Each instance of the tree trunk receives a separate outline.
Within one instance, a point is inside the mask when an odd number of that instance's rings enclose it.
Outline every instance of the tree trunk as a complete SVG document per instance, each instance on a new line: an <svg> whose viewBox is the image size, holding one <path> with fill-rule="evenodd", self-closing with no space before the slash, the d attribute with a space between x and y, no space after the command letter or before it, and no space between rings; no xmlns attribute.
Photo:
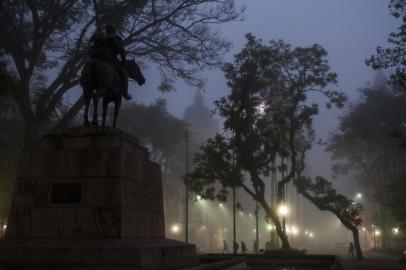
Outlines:
<svg viewBox="0 0 406 270"><path fill-rule="evenodd" d="M282 249L289 249L291 248L285 231L283 231L281 223L278 218L278 217L273 210L274 209L271 209L267 203L264 198L258 199L257 197L256 201L260 203L265 212L267 217L268 217L273 221L275 225L276 231L282 243Z"/></svg>
<svg viewBox="0 0 406 270"><path fill-rule="evenodd" d="M282 229L282 227L278 219L275 223L276 231L282 243L282 249L291 249L288 239L287 235L286 234Z"/></svg>
<svg viewBox="0 0 406 270"><path fill-rule="evenodd" d="M361 248L359 240L359 235L358 228L354 227L355 228L351 228L351 230L353 235L353 239L355 247L356 255L357 260L362 260L364 259Z"/></svg>
<svg viewBox="0 0 406 270"><path fill-rule="evenodd" d="M25 120L24 131L24 144L23 148L29 148L34 145L37 140L39 139L40 133L40 129L41 123L39 123L33 120Z"/></svg>

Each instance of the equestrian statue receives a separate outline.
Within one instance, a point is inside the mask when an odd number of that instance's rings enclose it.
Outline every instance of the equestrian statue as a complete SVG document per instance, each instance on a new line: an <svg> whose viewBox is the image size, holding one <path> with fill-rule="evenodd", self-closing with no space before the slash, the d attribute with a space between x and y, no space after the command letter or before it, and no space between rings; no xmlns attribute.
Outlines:
<svg viewBox="0 0 406 270"><path fill-rule="evenodd" d="M114 102L114 110L113 127L116 127L116 122L122 102L122 98L127 99L132 99L128 92L128 79L131 78L141 86L146 82L140 68L137 64L134 59L130 60L126 60L126 53L122 44L122 40L116 31L113 25L109 24L105 27L105 32L97 30L90 40L89 59L84 66L81 74L80 83L82 87L85 100L84 123L85 126L90 124L88 118L89 108L92 98L94 107L92 125L98 125L98 102L101 97L103 101L102 126L104 127L106 123L107 109L109 103Z"/></svg>

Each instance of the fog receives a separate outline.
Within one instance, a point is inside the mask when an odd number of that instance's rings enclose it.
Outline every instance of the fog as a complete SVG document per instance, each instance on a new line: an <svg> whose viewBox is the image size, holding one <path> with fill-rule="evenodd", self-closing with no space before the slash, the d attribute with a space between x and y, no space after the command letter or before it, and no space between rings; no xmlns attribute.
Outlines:
<svg viewBox="0 0 406 270"><path fill-rule="evenodd" d="M318 43L328 51L328 59L332 70L338 74L338 83L334 88L346 93L349 98L349 103L356 102L358 97L357 89L364 86L373 80L375 72L363 62L375 52L377 45L386 46L388 34L396 28L398 23L390 14L388 8L389 0L361 0L357 1L345 0L336 1L316 0L308 1L286 0L241 0L237 3L246 7L243 21L230 23L221 26L220 30L226 38L233 43L232 50L225 56L225 61L232 61L234 55L244 46L246 33L251 33L265 41L282 39L293 46L308 46L314 43ZM317 236L317 244L313 248L319 247L319 251L327 247L332 247L340 243L346 244L351 240L349 232L343 228L331 213L322 213L299 197L301 209L294 219L300 228L311 228ZM182 119L186 107L192 104L196 90L180 81L176 81L175 92L165 93L160 93L156 90L159 83L159 77L151 65L146 71L147 85L141 88L137 87L130 90L136 101L149 103L158 98L167 99L169 112ZM205 81L204 94L205 104L212 109L213 101L228 93L227 87L222 72L218 70L210 70L200 74ZM324 153L324 146L313 146L312 150L307 154L307 173L312 176L321 175L332 180L331 167L332 163L329 153ZM318 138L326 140L331 132L337 128L338 118L343 112L336 109L327 110L321 105L319 114L316 118L314 123ZM360 187L349 177L343 177L334 180L336 189L353 198ZM247 196L243 195L250 209L254 209ZM230 214L222 221L231 225ZM246 237L247 244L251 245L254 237ZM266 234L266 230L261 233Z"/></svg>
<svg viewBox="0 0 406 270"><path fill-rule="evenodd" d="M326 50L331 71L337 73L337 84L330 89L344 92L349 98L344 109L326 109L322 96L309 94L308 104L318 103L320 111L313 121L317 141L326 142L338 127L339 121L351 104L356 104L360 97L359 89L373 81L377 73L364 61L375 53L377 46L391 47L387 40L390 33L396 30L400 22L390 14L388 0L235 0L238 6L245 8L242 19L234 22L231 15L221 22L222 13L216 15L217 23L208 26L200 20L200 9L212 5L198 2L192 4L195 17L189 18L188 9L172 13L173 19L185 24L197 19L197 30L191 34L169 20L162 24L156 17L155 1L128 1L135 5L119 24L118 32L126 34L128 56L143 55L137 62L142 63L141 68L146 80L136 80L142 87L131 81L128 88L133 101L125 101L118 120L118 127L140 139L140 143L151 151L151 159L161 164L163 178L167 237L185 240L185 187L182 176L185 172L184 156L186 152L184 132L187 121L190 129L191 155L197 151L197 143L202 143L217 132L222 133L222 119L210 114L216 100L230 93L222 69L201 70L198 75L205 84L198 89L174 77L174 91L164 93L159 91L163 76L156 65L160 63L168 73L174 72L173 62L183 71L190 71L190 66L201 64L204 56L211 56L208 62L214 65L217 60L212 49L203 49L193 34L203 28L206 35L214 28L233 45L224 57L224 62L233 62L235 56L246 44L245 34L250 33L267 44L271 40L282 40L293 47L308 47L316 43ZM114 55L91 55L88 41L99 25L95 1L76 1L79 9L74 11L75 19L60 22L66 29L58 29L49 40L44 40L44 59L32 57L30 49L36 53L35 42L36 33L25 35L25 24L20 24L13 8L22 4L18 1L12 3L5 14L16 21L20 36L25 42L16 54L13 47L21 44L9 34L14 32L13 23L3 32L9 35L0 46L0 68L7 67L11 86L7 85L7 108L0 112L0 120L6 123L2 131L17 141L12 145L10 137L2 140L3 145L11 145L13 155L3 154L5 160L15 160L23 147L32 146L38 137L56 127L71 125L82 125L81 97L83 90L78 86L80 71L88 56L117 62ZM287 186L287 198L280 197L290 208L286 220L289 240L294 248L307 249L314 253L344 253L352 237L331 212L322 212L297 193L291 182ZM190 239L202 251L222 251L224 239L232 250L232 203L201 200L193 193L189 215ZM357 193L367 193L352 174L335 178L332 171L333 162L324 145L314 145L306 154L304 175L309 177L322 176L333 183L335 188L350 199L364 204L366 211L373 208L363 195L356 197ZM237 211L237 241L245 241L251 252L256 234L255 203L247 193L240 188L237 192L237 201L243 207ZM88 71L96 65L92 62L83 76L88 75L89 91L85 96L89 102L94 90L107 89L118 95L114 101L121 99L120 87L115 86L118 71L125 72L122 67L110 73L111 84L102 89L94 80L102 78ZM270 239L271 230L265 222L265 212L259 208L259 249ZM257 171L266 182L266 200L273 199L277 188L270 189L271 178L281 180L281 172L275 172L275 178L263 176L265 169ZM160 16L166 17L167 8L175 8L176 1L159 1ZM24 86L25 95L15 94L21 89L13 86L13 76L21 80L28 78ZM11 194L11 183L15 169L5 163L9 186L5 194ZM33 17L23 15L21 20L33 27L28 32L38 30ZM194 41L186 46L190 52L177 59L186 37ZM215 37L207 43L220 50L224 49L222 45L215 46L218 39ZM239 12L230 5L223 8L238 17ZM357 203L346 199L345 212ZM122 18L113 13L104 16L113 21ZM399 224L387 223L387 233L396 228ZM10 199L5 198L2 207L8 210ZM150 34L157 45L146 44ZM174 52L170 57L166 47L175 46ZM210 16L211 12L203 9L204 16ZM131 71L141 71L130 61L133 65ZM367 244L361 235L361 247ZM92 124L98 125L98 119L96 115ZM113 42L117 48L119 43L114 36ZM255 120L257 106L252 109ZM112 0L105 3L119 6ZM279 78L272 83L279 86ZM167 102L154 102L160 98ZM369 236L375 235L375 227ZM130 22L135 24L128 30ZM290 174L295 177L297 170ZM67 35L61 37L59 31ZM390 180L398 180L399 175ZM27 69L25 61L30 62ZM367 216L373 215L372 209ZM85 6L85 12L79 12Z"/></svg>

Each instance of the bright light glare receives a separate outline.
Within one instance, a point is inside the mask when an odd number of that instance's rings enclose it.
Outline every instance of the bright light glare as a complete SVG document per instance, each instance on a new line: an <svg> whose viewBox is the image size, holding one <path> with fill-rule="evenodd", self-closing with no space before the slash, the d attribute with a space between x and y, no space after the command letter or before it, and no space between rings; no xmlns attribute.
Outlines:
<svg viewBox="0 0 406 270"><path fill-rule="evenodd" d="M267 229L268 231L272 231L273 227L271 224L267 224Z"/></svg>
<svg viewBox="0 0 406 270"><path fill-rule="evenodd" d="M314 234L313 233L309 233L309 237L312 238L314 237Z"/></svg>
<svg viewBox="0 0 406 270"><path fill-rule="evenodd" d="M362 229L365 233L366 229L364 226Z"/></svg>
<svg viewBox="0 0 406 270"><path fill-rule="evenodd" d="M291 230L294 235L297 235L299 233L299 229L297 227L293 226L292 225Z"/></svg>
<svg viewBox="0 0 406 270"><path fill-rule="evenodd" d="M224 207L222 203L219 203L219 207L223 208Z"/></svg>
<svg viewBox="0 0 406 270"><path fill-rule="evenodd" d="M7 229L7 225L5 223L3 226L3 231L5 231Z"/></svg>
<svg viewBox="0 0 406 270"><path fill-rule="evenodd" d="M283 205L281 205L278 210L279 215L284 216L288 215L289 211L288 207Z"/></svg>
<svg viewBox="0 0 406 270"><path fill-rule="evenodd" d="M379 231L375 231L375 235L378 236L382 233Z"/></svg>
<svg viewBox="0 0 406 270"><path fill-rule="evenodd" d="M180 231L180 229L178 224L174 224L173 226L172 224L171 231L176 234Z"/></svg>
<svg viewBox="0 0 406 270"><path fill-rule="evenodd" d="M393 230L394 234L398 234L399 232L399 228L393 228Z"/></svg>
<svg viewBox="0 0 406 270"><path fill-rule="evenodd" d="M361 199L362 198L362 194L361 193L357 193L356 196L356 198Z"/></svg>

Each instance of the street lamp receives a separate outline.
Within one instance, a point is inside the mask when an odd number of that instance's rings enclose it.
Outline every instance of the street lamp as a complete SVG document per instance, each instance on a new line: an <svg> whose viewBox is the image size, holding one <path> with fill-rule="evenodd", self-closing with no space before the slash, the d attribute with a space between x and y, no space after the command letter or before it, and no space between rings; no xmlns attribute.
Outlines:
<svg viewBox="0 0 406 270"><path fill-rule="evenodd" d="M376 249L376 245L377 247L376 242L376 229L374 224L371 225L371 226L373 229L373 235L374 245L374 249Z"/></svg>
<svg viewBox="0 0 406 270"><path fill-rule="evenodd" d="M283 217L287 216L289 212L289 208L287 206L283 205L282 205L278 208L278 211L279 215Z"/></svg>
<svg viewBox="0 0 406 270"><path fill-rule="evenodd" d="M171 228L172 233L177 234L179 233L180 229L178 224L173 224Z"/></svg>
<svg viewBox="0 0 406 270"><path fill-rule="evenodd" d="M357 199L361 199L363 197L362 194L363 193L357 193L356 196Z"/></svg>

